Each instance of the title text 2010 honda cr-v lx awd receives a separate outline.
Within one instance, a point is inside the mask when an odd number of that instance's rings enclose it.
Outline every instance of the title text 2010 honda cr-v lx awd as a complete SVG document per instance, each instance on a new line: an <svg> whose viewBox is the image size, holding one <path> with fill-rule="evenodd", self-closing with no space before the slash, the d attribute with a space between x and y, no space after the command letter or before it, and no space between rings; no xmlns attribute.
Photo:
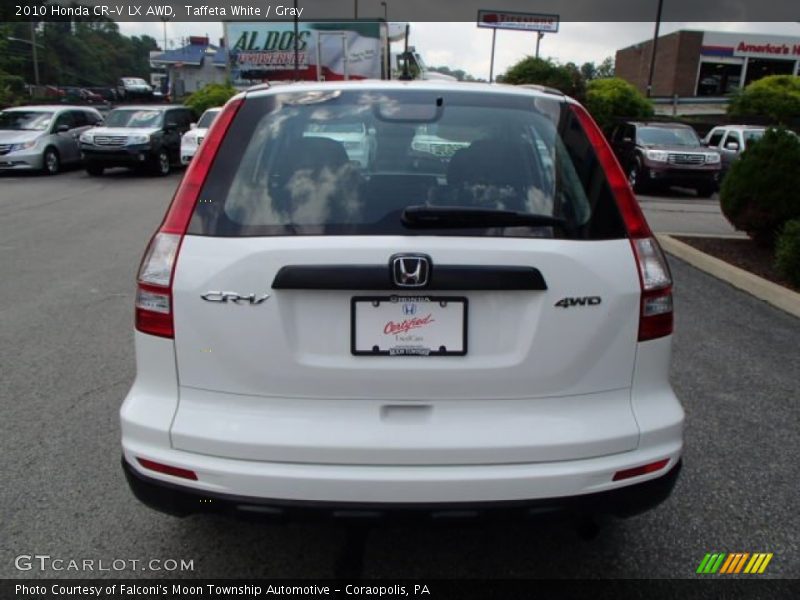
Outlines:
<svg viewBox="0 0 800 600"><path fill-rule="evenodd" d="M680 469L684 413L668 382L673 317L671 276L666 262L603 135L581 105L555 92L506 86L436 82L346 82L259 87L235 97L224 107L192 162L142 260L137 283L135 330L137 377L121 409L123 467L135 496L152 507L176 515L208 511L255 515L349 515L531 513L553 510L630 515L654 506L669 496ZM359 125L373 137L375 151L367 163L349 160L345 144L318 132ZM448 152L426 153L411 147L415 134L432 131L450 144Z"/></svg>

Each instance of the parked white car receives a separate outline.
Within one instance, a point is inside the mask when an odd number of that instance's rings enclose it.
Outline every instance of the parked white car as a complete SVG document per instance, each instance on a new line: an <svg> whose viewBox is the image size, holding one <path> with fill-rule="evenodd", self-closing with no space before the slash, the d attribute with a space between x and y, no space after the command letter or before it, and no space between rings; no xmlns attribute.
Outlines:
<svg viewBox="0 0 800 600"><path fill-rule="evenodd" d="M460 83L367 81L293 84L240 93L226 104L187 170L164 219L147 248L138 274L135 317L136 378L121 408L123 467L135 496L153 508L176 515L206 512L271 517L313 512L338 517L375 517L394 514L473 516L512 509L518 517L558 511L628 515L656 506L670 495L682 462L684 412L668 381L673 325L672 282L669 267L605 138L583 107L560 94L515 87ZM409 156L415 126L435 122L457 130L467 146L420 169ZM365 171L354 165L343 141L303 132L324 123L315 133L349 130L355 121L376 132L377 153L385 155L387 169Z"/></svg>
<svg viewBox="0 0 800 600"><path fill-rule="evenodd" d="M192 124L191 130L182 135L180 153L180 157L182 165L187 165L195 155L198 147L206 135L209 128L221 110L221 107L214 107L206 110L196 124Z"/></svg>
<svg viewBox="0 0 800 600"><path fill-rule="evenodd" d="M742 125L715 126L703 139L703 144L720 152L722 164L722 171L723 175L729 170L731 166L747 148L752 143L761 139L766 131L766 127Z"/></svg>

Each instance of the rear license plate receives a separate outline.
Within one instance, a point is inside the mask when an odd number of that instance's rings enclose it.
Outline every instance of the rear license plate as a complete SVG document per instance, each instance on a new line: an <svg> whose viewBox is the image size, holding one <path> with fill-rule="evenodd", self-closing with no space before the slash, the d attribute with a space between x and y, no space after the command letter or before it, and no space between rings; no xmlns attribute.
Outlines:
<svg viewBox="0 0 800 600"><path fill-rule="evenodd" d="M464 356L467 351L467 299L462 297L422 296L384 296L380 297L353 297L351 303L351 351L353 355L368 356Z"/></svg>

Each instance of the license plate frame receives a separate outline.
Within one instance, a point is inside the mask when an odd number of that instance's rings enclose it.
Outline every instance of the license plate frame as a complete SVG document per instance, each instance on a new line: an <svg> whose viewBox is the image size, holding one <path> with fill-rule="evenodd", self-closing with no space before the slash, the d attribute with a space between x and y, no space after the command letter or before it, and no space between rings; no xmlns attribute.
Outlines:
<svg viewBox="0 0 800 600"><path fill-rule="evenodd" d="M468 299L463 296L444 296L421 294L411 294L407 295L355 296L351 298L350 330L351 336L351 354L355 356L437 356L442 357L463 356L467 355L468 323ZM359 306L363 304L378 308L382 305L392 306L388 311L384 306L384 312L414 318L415 314L403 315L403 305L413 304L418 306L437 305L434 311L443 315L446 308L459 307L453 313L449 313L445 321L449 321L451 328L453 323L460 323L461 335L455 337L460 338L460 346L456 345L455 349L448 349L446 345L441 345L437 348L404 342L393 346L373 344L371 348L357 347ZM419 330L432 321L430 321L419 326L412 326L404 331L397 331L396 335L404 334L413 337L419 335ZM384 329L384 335L392 335ZM449 337L454 337L451 331Z"/></svg>

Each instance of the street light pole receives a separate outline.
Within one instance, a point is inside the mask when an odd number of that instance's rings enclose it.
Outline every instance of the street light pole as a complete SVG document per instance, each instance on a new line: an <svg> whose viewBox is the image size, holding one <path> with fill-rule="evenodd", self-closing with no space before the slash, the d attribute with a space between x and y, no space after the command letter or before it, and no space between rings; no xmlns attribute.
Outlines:
<svg viewBox="0 0 800 600"><path fill-rule="evenodd" d="M358 20L358 0L354 0L354 19L357 20Z"/></svg>
<svg viewBox="0 0 800 600"><path fill-rule="evenodd" d="M384 22L385 20L388 24L388 5L386 1L381 1L381 6L383 7L384 13Z"/></svg>
<svg viewBox="0 0 800 600"><path fill-rule="evenodd" d="M544 33L542 32L537 32L537 36L535 54L535 58L539 59L540 47L540 42L543 37L544 37Z"/></svg>

